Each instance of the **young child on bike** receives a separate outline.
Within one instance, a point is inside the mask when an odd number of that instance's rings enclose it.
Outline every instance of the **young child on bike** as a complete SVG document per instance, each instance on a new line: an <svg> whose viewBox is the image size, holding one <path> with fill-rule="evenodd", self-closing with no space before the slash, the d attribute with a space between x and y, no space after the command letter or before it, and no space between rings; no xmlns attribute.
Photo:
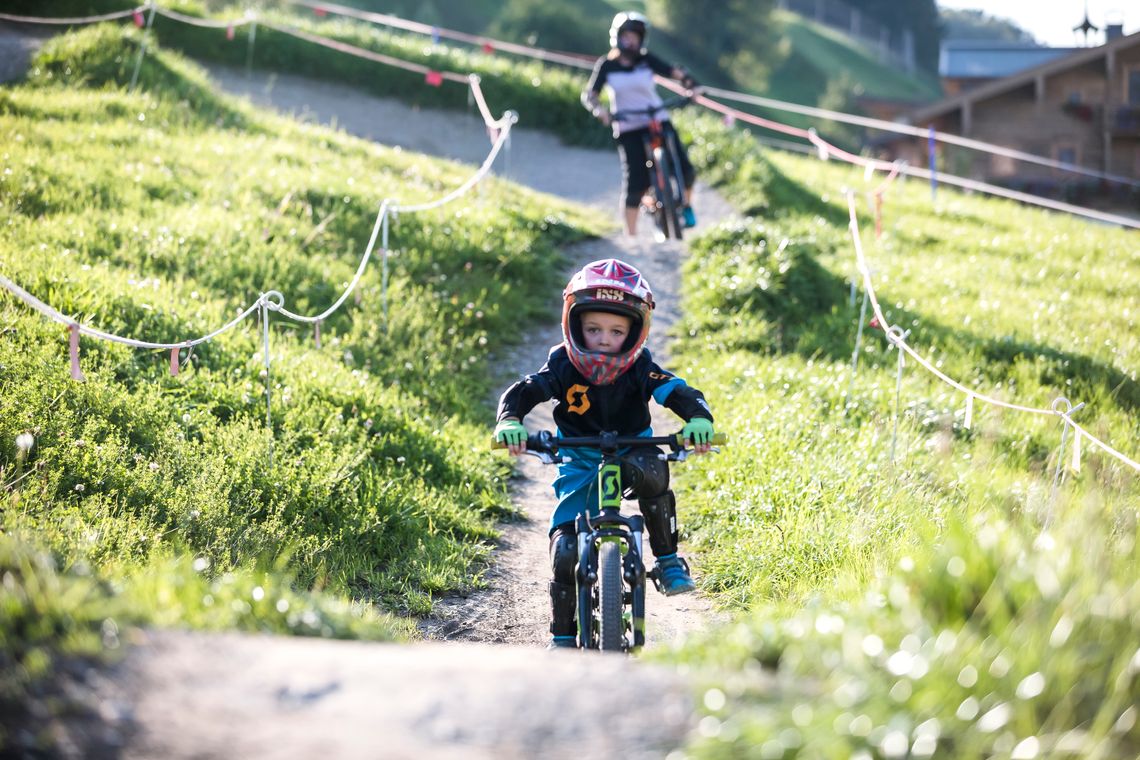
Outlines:
<svg viewBox="0 0 1140 760"><path fill-rule="evenodd" d="M684 69L668 64L648 51L646 42L649 25L645 15L627 10L615 15L609 31L611 50L596 62L592 75L582 95L582 104L597 118L610 127L617 142L623 177L621 196L627 235L636 235L638 216L642 198L650 188L651 181L646 164L644 141L649 125L649 116L613 120L611 114L620 111L645 109L663 104L654 84L654 74L678 80L689 90L697 85ZM696 219L691 206L692 189L695 179L695 172L683 145L678 138L665 110L661 110L657 116L667 137L676 145L679 162L685 186L684 222L686 227L695 227ZM605 110L598 100L603 88L608 88L610 111Z"/></svg>
<svg viewBox="0 0 1140 760"><path fill-rule="evenodd" d="M525 452L527 433L521 421L539 403L555 399L553 415L560 436L590 436L609 431L626 436L651 436L649 399L670 409L686 421L682 432L698 453L707 453L714 430L712 415L702 393L655 363L646 347L654 301L650 285L637 269L615 258L591 262L573 276L563 292L562 343L552 349L543 368L508 387L499 401L495 437L516 456ZM577 562L575 519L581 513L598 514L597 471L601 452L575 448L574 458L561 464L553 485L558 501L550 520L550 553L554 578L550 585L552 647L575 647L575 570ZM643 515L661 589L667 596L692 591L695 587L685 561L677 555L678 538L675 497L669 486L669 469L656 446L630 448L622 457L622 480L628 496L636 495Z"/></svg>

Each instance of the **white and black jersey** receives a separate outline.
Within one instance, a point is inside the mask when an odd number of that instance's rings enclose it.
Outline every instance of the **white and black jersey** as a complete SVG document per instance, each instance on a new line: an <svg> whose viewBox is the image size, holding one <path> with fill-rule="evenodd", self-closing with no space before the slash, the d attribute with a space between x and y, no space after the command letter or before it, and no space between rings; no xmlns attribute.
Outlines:
<svg viewBox="0 0 1140 760"><path fill-rule="evenodd" d="M601 93L603 88L607 88L612 112L639 110L661 105L662 101L656 90L654 74L670 77L673 67L651 53L647 53L636 61L628 65L622 62L620 57L598 59L586 89L596 95ZM613 121L612 125L614 137L629 131L647 127L650 121L649 116L639 116L633 118ZM662 121L668 120L668 112L662 109L655 116Z"/></svg>

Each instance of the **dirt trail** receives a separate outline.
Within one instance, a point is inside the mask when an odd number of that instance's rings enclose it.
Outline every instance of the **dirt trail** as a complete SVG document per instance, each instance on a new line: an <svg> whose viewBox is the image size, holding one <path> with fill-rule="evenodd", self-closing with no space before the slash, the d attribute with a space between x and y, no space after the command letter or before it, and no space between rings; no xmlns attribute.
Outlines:
<svg viewBox="0 0 1140 760"><path fill-rule="evenodd" d="M521 459L512 489L514 503L525 519L500 526L504 534L486 578L489 590L442 600L420 629L430 638L543 646L549 639L547 520L554 499L550 484L555 472L531 457ZM309 82L299 77L256 74L251 78L243 72L215 67L211 74L230 91L240 93L259 103L387 144L476 164L484 160L490 144L477 115L411 109L396 101L369 98L346 86L322 84L315 94ZM544 133L526 131L524 114L497 175L538 190L602 209L616 218L620 174L616 151L573 148ZM586 262L605 257L623 258L643 270L658 297L649 348L668 367L668 331L679 316L680 264L687 251L681 243L656 244L646 217L635 240L616 231L609 237L590 241L568 248L567 276ZM647 599L647 644L659 646L673 641L688 631L703 627L714 617L709 601L698 594L667 598L651 590ZM521 347L515 347L501 363L523 374L540 368L551 346L562 340L558 324L537 327ZM693 203L703 224L719 222L730 212L727 203L700 185ZM682 422L671 413L653 404L655 430L666 432L677 430ZM549 405L543 405L526 418L530 430L553 429Z"/></svg>
<svg viewBox="0 0 1140 760"><path fill-rule="evenodd" d="M226 634L151 632L133 646L124 661L110 671L83 673L71 686L73 699L88 705L87 717L54 727L65 756L132 758L309 758L563 757L596 756L663 757L694 729L689 687L680 674L629 659L540 650L548 638L547 529L553 471L525 457L511 491L523 520L505 524L487 575L488 590L440 601L436 613L420 626L429 642L404 646ZM223 88L268 106L391 145L476 164L483 160L490 145L480 119L473 115L421 110L324 81L214 69L211 73ZM619 171L615 151L569 148L547 134L527 131L525 113L495 174L545 192L603 209L616 219ZM682 246L654 244L646 222L638 239L614 235L569 248L567 274L588 260L616 255L643 269L659 300L650 346L667 367L667 330L677 319ZM698 595L667 598L651 590L647 598L649 644L661 646L716 618L708 602ZM540 327L502 362L522 373L536 369L560 337L557 324ZM700 186L694 203L704 225L728 215L728 205ZM531 429L552 428L548 409L539 408L526 419ZM665 410L654 426L663 432L678 429L680 421Z"/></svg>

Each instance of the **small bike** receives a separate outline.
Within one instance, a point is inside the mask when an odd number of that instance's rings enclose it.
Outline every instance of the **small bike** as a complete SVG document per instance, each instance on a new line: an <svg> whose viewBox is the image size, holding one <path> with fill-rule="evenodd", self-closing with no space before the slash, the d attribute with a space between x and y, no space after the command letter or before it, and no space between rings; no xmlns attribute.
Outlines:
<svg viewBox="0 0 1140 760"><path fill-rule="evenodd" d="M579 515L576 521L578 550L577 581L578 627L577 644L579 648L607 651L631 651L645 645L645 581L647 576L643 561L644 518L640 515L624 516L620 514L623 491L621 475L621 450L635 446L667 446L671 452L658 454L665 461L684 461L691 452L681 434L654 437L622 436L609 432L587 437L557 437L546 430L527 437L527 452L546 464L558 464L570 458L561 452L565 449L588 448L600 450L602 457L598 467L599 514L592 518L586 514ZM714 434L712 443L721 445L727 440L725 434ZM657 585L658 580L651 571L648 575Z"/></svg>
<svg viewBox="0 0 1140 760"><path fill-rule="evenodd" d="M652 211L655 223L663 240L671 237L681 241L683 226L682 215L685 204L685 187L675 139L675 133L665 131L658 117L659 112L682 107L692 101L692 94L666 99L661 105L640 109L626 109L612 113L612 119L618 120L642 117L649 117L648 132L645 138L645 152L654 198Z"/></svg>

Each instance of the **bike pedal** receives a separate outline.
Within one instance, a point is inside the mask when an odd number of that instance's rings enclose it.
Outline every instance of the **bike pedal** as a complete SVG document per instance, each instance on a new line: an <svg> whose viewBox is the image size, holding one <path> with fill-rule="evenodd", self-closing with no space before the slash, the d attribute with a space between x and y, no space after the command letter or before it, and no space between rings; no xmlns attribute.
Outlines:
<svg viewBox="0 0 1140 760"><path fill-rule="evenodd" d="M660 578L660 572L659 568L655 567L653 569L646 573L646 577L652 580L655 587L660 593L664 593L664 587Z"/></svg>

